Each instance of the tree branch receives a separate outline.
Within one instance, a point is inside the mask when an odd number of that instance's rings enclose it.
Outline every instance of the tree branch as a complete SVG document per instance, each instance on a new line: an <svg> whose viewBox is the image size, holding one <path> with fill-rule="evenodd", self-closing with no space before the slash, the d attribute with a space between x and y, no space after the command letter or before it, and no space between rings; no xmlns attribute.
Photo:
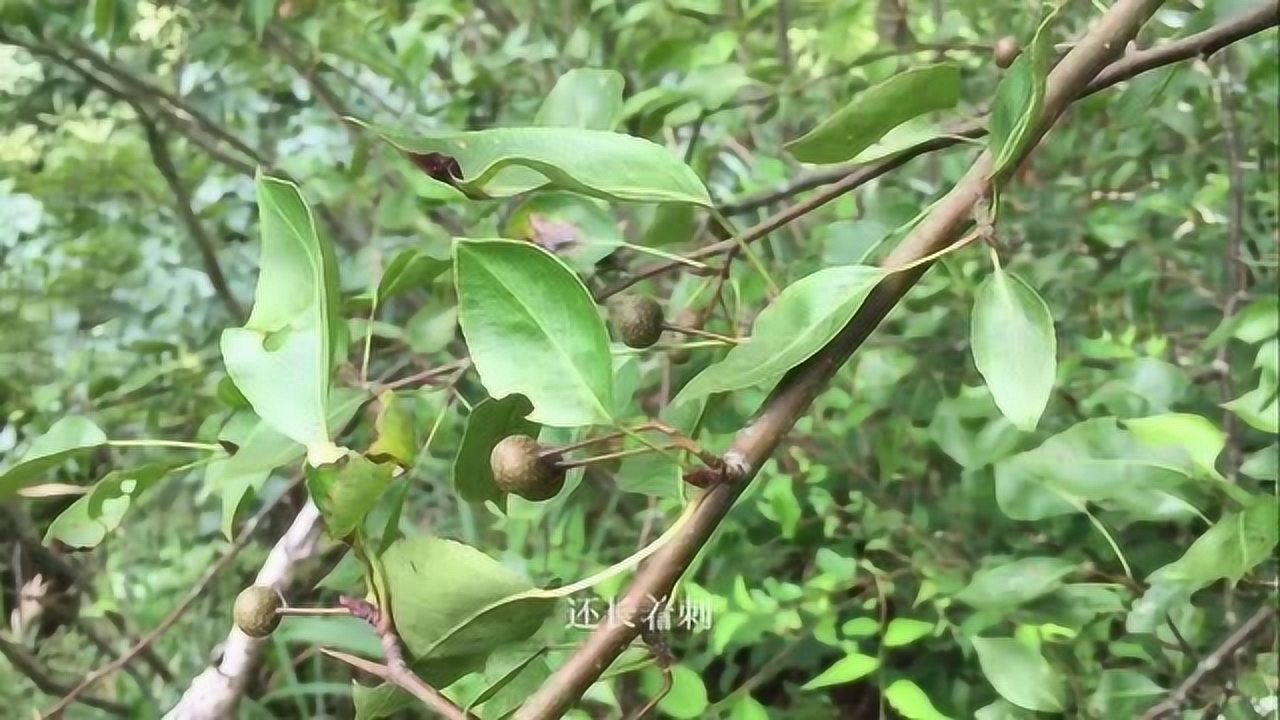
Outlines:
<svg viewBox="0 0 1280 720"><path fill-rule="evenodd" d="M1083 93L1082 97L1112 86L1147 71L1180 61L1197 57L1208 57L1224 47L1276 25L1280 20L1280 3L1268 0L1248 11L1199 33L1144 50L1131 53L1099 73ZM781 188L744 197L719 207L724 215L742 214L778 202L805 191L837 182L853 174L886 164L882 163L870 166L845 164L807 173ZM937 144L929 143L907 151L907 159L955 145L960 139L940 138ZM974 138L986 134L985 126L978 123L966 123L947 131L952 135ZM866 179L871 179L884 173L877 173Z"/></svg>
<svg viewBox="0 0 1280 720"><path fill-rule="evenodd" d="M393 626L391 616L370 603L360 599L343 597L339 602L353 616L363 620L372 626L379 637L383 648L384 663L378 663L337 651L322 649L323 653L379 678L406 691L446 720L475 720L474 716L460 708L448 698L424 681L413 671L405 660L400 639Z"/></svg>
<svg viewBox="0 0 1280 720"><path fill-rule="evenodd" d="M1275 616L1275 608L1264 606L1227 637L1219 647L1197 664L1195 670L1173 691L1161 702L1142 715L1142 720L1153 720L1175 713L1180 710L1193 690L1228 659L1239 650Z"/></svg>
<svg viewBox="0 0 1280 720"><path fill-rule="evenodd" d="M726 479L700 497L682 529L641 569L619 605L625 618L600 626L552 677L516 713L517 720L541 720L558 717L571 708L637 635L637 622L658 598L666 598L752 478L787 433L839 369L930 266L926 264L889 277L879 285L848 325L823 349L789 373L773 391L753 421L739 432L725 458L729 468ZM1119 0L1053 70L1048 80L1042 118L1032 134L1023 155L1035 146L1072 100L1087 90L1089 82L1115 57L1161 4L1163 0ZM990 153L984 152L959 182L885 260L885 267L900 267L919 260L951 244L966 227L974 209L992 190Z"/></svg>
<svg viewBox="0 0 1280 720"><path fill-rule="evenodd" d="M70 686L56 679L44 665L23 646L6 638L3 633L0 633L0 655L4 656L16 670L28 678L43 693L53 696L66 695L70 690ZM79 703L119 716L128 717L133 714L128 706L93 696L78 697Z"/></svg>
<svg viewBox="0 0 1280 720"><path fill-rule="evenodd" d="M255 532L269 514L290 494L290 490L298 484L294 483L274 500L262 508L243 528L233 543L188 592L175 608L155 628L144 635L118 658L87 675L46 712L44 716L55 716L65 710L67 706L95 684L126 666L161 635L178 622L218 575L227 568L250 541Z"/></svg>
<svg viewBox="0 0 1280 720"><path fill-rule="evenodd" d="M234 710L262 653L264 639L251 638L233 626L224 645L221 662L208 668L194 679L179 701L164 717L170 720L217 720L235 715ZM299 561L315 555L320 531L320 514L314 503L308 501L299 512L286 532L273 547L254 581L255 585L271 587L282 593ZM271 508L266 508L241 531L241 539L250 535L258 521Z"/></svg>
<svg viewBox="0 0 1280 720"><path fill-rule="evenodd" d="M172 159L166 142L152 121L138 105L134 104L134 108L144 132L155 167L164 179L174 197L175 210L196 244L206 272L215 291L231 315L238 320L244 319L244 309L231 291L221 267L212 241L192 207L191 198Z"/></svg>

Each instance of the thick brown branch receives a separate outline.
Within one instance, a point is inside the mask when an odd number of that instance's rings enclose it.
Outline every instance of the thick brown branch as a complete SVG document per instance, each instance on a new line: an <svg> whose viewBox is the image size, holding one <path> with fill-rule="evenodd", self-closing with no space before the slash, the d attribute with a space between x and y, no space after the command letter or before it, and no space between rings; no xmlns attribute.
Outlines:
<svg viewBox="0 0 1280 720"><path fill-rule="evenodd" d="M843 364L928 268L923 265L889 277L871 295L864 306L834 340L783 379L754 420L738 434L725 458L729 468L728 479L704 493L683 527L642 569L618 605L628 617L601 626L515 715L520 720L540 720L558 717L571 708L637 635L639 622L657 598L666 598L753 476L767 460L782 439ZM1056 66L1049 78L1042 118L1028 144L1028 152L1087 85L1120 51L1161 4L1161 0L1120 0L1101 18L1095 28ZM884 262L886 267L903 267L951 244L965 228L976 206L991 192L991 157L985 151L957 184Z"/></svg>

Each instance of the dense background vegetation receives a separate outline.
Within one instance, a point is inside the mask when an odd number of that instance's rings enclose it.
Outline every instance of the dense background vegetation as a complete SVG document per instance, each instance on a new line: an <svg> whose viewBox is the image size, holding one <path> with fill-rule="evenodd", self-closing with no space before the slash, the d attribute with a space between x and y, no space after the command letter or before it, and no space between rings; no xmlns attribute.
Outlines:
<svg viewBox="0 0 1280 720"><path fill-rule="evenodd" d="M726 355L716 337L748 337L758 314L783 289L823 268L881 262L921 212L960 180L986 143L975 139L1007 73L992 57L998 38L1029 44L1046 12L1027 0L678 0L401 3L280 0L179 4L98 0L0 4L0 468L0 608L0 706L15 718L46 710L90 672L125 654L132 662L83 691L67 716L159 716L225 647L232 603L325 477L300 484L303 448L280 434L254 440L256 417L225 370L219 336L245 323L259 273L261 172L295 181L336 253L344 328L330 414L344 444L406 467L368 521L411 538L448 537L472 545L537 587L563 586L623 560L668 529L696 491L661 456L592 463L548 503L506 498L474 482L473 415L492 388L462 358L480 353L460 330L450 238L518 238L557 252L597 295L671 255L687 255L821 192L856 166L803 162L799 138L875 85L915 67L950 62L958 96L909 128L915 141L968 134L801 215L732 258L722 279L716 255L645 279L632 290L660 299L672 321L684 307L706 308L709 339L666 333L656 350L613 348L612 389L619 418L657 417L690 379ZM974 244L943 256L830 383L761 470L678 587L670 631L636 644L584 698L575 717L623 717L656 698L667 717L1131 718L1174 694L1188 717L1269 718L1277 712L1276 545L1280 56L1273 28L1211 55L1157 68L1076 103L1003 188L995 221ZM647 138L694 169L727 220L692 205L604 201L561 190L477 201L439 182L347 115L405 133L584 124ZM377 715L367 694L353 704L352 667L316 651L321 646L377 658L378 638L356 618L292 617L269 638L238 710L248 718ZM455 659L446 694L463 706L504 678L477 715L502 717L563 663L627 585L625 571L555 604L537 634ZM366 587L346 544L326 538L296 552L282 594L293 605L328 607ZM1002 271L1048 304L1056 343L1047 366L1016 332L1020 314L974 323L973 306ZM703 447L722 453L782 376L766 373L713 396L696 427ZM89 442L15 481L35 439L65 417L88 417L114 441L150 438L214 444L212 449ZM1139 35L1138 48L1187 37L1271 1L1166 2ZM1053 379L1044 410L998 406L973 359L986 351L991 364ZM1067 2L1045 31L1042 48L1061 55L1089 29L1110 3ZM465 555L422 577L424 597L496 570ZM307 378L281 372L272 381L286 395ZM168 618L177 624L136 650L129 647ZM555 146L561 160L590 154L583 144ZM586 437L548 426L545 444ZM529 383L557 371L528 363ZM488 424L515 430L502 407Z"/></svg>

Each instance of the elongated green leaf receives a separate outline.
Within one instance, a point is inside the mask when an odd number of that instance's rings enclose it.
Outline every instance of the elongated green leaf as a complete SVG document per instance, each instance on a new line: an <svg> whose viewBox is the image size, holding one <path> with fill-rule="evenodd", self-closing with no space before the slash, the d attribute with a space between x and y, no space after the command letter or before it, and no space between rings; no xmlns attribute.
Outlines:
<svg viewBox="0 0 1280 720"><path fill-rule="evenodd" d="M972 315L971 342L975 363L991 391L997 407L1013 424L1026 431L1034 430L1047 404L1054 385L1056 369L1056 339L1051 311L1035 290L1015 275L1007 273L998 265L978 288Z"/></svg>
<svg viewBox="0 0 1280 720"><path fill-rule="evenodd" d="M483 715L501 717L512 711L536 691L541 684L551 674L545 658L549 649L545 645L532 641L496 650L486 664L484 676L490 683L485 689L468 703L467 710L483 707Z"/></svg>
<svg viewBox="0 0 1280 720"><path fill-rule="evenodd" d="M933 631L934 623L908 618L896 618L889 622L882 641L883 647L899 647L908 645L924 637Z"/></svg>
<svg viewBox="0 0 1280 720"><path fill-rule="evenodd" d="M261 233L261 265L253 310L244 327L224 330L220 347L228 373L261 418L279 432L311 449L330 445L330 430L326 417L333 364L339 349L345 352L345 343L336 343L341 328L337 308L337 270L331 247L318 236L311 211L295 185L285 180L259 175L257 183Z"/></svg>
<svg viewBox="0 0 1280 720"><path fill-rule="evenodd" d="M57 467L73 456L89 451L106 443L107 437L100 428L87 418L70 415L53 424L45 434L33 440L29 449L20 460L0 473L0 501L36 481L45 473Z"/></svg>
<svg viewBox="0 0 1280 720"><path fill-rule="evenodd" d="M1151 447L1120 427L1114 418L1098 418L1080 423L1050 438L1037 448L1002 460L995 465L996 495L1001 510L1011 518L1028 521L1081 512L1086 501L1100 505L1105 509L1122 511L1138 519L1165 519L1191 516L1196 512L1179 494L1180 487L1195 476L1194 466L1186 452L1175 446Z"/></svg>
<svg viewBox="0 0 1280 720"><path fill-rule="evenodd" d="M975 574L968 586L956 595L956 599L976 608L987 609L1012 607L1026 603L1053 592L1062 586L1062 580L1075 569L1075 564L1067 560L1049 557L1026 557L981 570Z"/></svg>
<svg viewBox="0 0 1280 720"><path fill-rule="evenodd" d="M894 682L884 691L885 700L903 717L909 720L951 720L935 708L928 696L919 686L909 680L902 679Z"/></svg>
<svg viewBox="0 0 1280 720"><path fill-rule="evenodd" d="M384 391L379 397L379 409L374 428L376 436L374 441L366 452L367 456L379 463L388 458L404 468L411 468L416 460L418 449L417 429L411 401L391 391Z"/></svg>
<svg viewBox="0 0 1280 720"><path fill-rule="evenodd" d="M1205 417L1184 413L1169 413L1149 417L1126 420L1123 425L1141 442L1151 447L1175 446L1186 452L1192 463L1210 477L1220 477L1215 468L1216 459L1225 446L1226 434Z"/></svg>
<svg viewBox="0 0 1280 720"><path fill-rule="evenodd" d="M488 608L515 595L534 589L533 585L474 548L453 541L432 537L414 537L395 541L382 556L396 628L409 650L419 659L486 655L497 647L528 638L538 628L554 605L554 598L531 598L531 602L502 604L499 612L486 612Z"/></svg>
<svg viewBox="0 0 1280 720"><path fill-rule="evenodd" d="M45 536L45 542L55 539L69 546L81 548L94 548L105 539L106 535L118 528L127 512L138 497L166 476L173 466L169 465L154 464L131 469L113 471L101 480L85 495L79 498L50 524Z"/></svg>
<svg viewBox="0 0 1280 720"><path fill-rule="evenodd" d="M1048 30L1058 13L1059 6L1054 8L1039 26L1030 44L1008 69L997 88L989 125L989 146L992 158L992 177L999 178L1018 160L1040 121L1043 110L1046 80L1054 44Z"/></svg>
<svg viewBox="0 0 1280 720"><path fill-rule="evenodd" d="M426 247L405 250L396 255L386 267L378 285L378 298L380 303L411 290L424 288L449 268L450 261L448 257L439 257Z"/></svg>
<svg viewBox="0 0 1280 720"><path fill-rule="evenodd" d="M608 200L627 202L677 202L708 206L712 204L706 189L694 171L663 147L643 139L622 134L595 130L543 127L523 127L415 136L378 130L382 138L409 155L419 167L437 179L450 183L474 199L506 197L544 187L554 187Z"/></svg>
<svg viewBox="0 0 1280 720"><path fill-rule="evenodd" d="M614 130L622 109L624 78L615 70L582 68L570 70L561 76L548 94L535 117L535 123L540 126L580 128L605 131Z"/></svg>
<svg viewBox="0 0 1280 720"><path fill-rule="evenodd" d="M907 70L859 93L852 101L807 134L787 144L787 148L799 161L815 163L837 163L854 158L899 125L926 113L952 107L960 100L961 78L958 66L946 63Z"/></svg>
<svg viewBox="0 0 1280 720"><path fill-rule="evenodd" d="M392 484L395 466L391 464L377 464L359 455L343 459L337 463L307 470L307 489L320 511L329 535L336 539L346 538L362 525L366 515L378 502L384 491Z"/></svg>
<svg viewBox="0 0 1280 720"><path fill-rule="evenodd" d="M499 400L487 399L475 406L468 418L467 426L452 468L452 479L455 489L465 501L481 503L490 499L505 511L506 495L495 485L489 460L493 447L507 435L522 434L537 438L540 429L539 425L526 419L533 407L523 395L513 394Z"/></svg>
<svg viewBox="0 0 1280 720"><path fill-rule="evenodd" d="M1051 668L1042 655L1013 638L988 638L974 637L972 641L982 670L987 679L1001 696L1012 704L1025 709L1046 712L1061 712L1065 705L1065 687L1062 677Z"/></svg>
<svg viewBox="0 0 1280 720"><path fill-rule="evenodd" d="M672 404L677 405L711 394L739 389L774 381L812 355L833 338L850 320L874 287L886 275L881 269L863 266L827 268L814 273L788 286L757 318L751 338L731 349L723 360L705 369L684 387Z"/></svg>
<svg viewBox="0 0 1280 720"><path fill-rule="evenodd" d="M1280 537L1280 507L1273 496L1258 497L1245 511L1226 515L1196 540L1180 559L1157 570L1150 579L1153 584L1170 582L1183 583L1193 591L1204 587L1220 579L1237 581L1261 562L1270 557Z"/></svg>
<svg viewBox="0 0 1280 720"><path fill-rule="evenodd" d="M459 322L482 383L492 398L502 398L514 393L525 395L534 406L529 420L552 426L577 426L610 422L612 406L612 364L606 328L586 287L563 263L544 250L524 241L455 241L454 266L459 305Z"/></svg>
<svg viewBox="0 0 1280 720"><path fill-rule="evenodd" d="M808 690L822 688L852 682L872 673L879 668L880 662L878 658L858 653L852 653L837 662L802 687Z"/></svg>

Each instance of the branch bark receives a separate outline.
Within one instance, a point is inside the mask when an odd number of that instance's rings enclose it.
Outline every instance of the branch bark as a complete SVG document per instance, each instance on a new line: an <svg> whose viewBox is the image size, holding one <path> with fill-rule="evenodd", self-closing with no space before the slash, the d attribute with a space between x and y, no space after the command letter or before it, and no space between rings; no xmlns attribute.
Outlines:
<svg viewBox="0 0 1280 720"><path fill-rule="evenodd" d="M1180 710L1192 691L1259 632L1273 619L1276 613L1275 608L1263 606L1227 637L1219 647L1197 664L1195 670L1173 691L1161 702L1151 708L1142 715L1142 720L1152 720L1168 716Z"/></svg>
<svg viewBox="0 0 1280 720"><path fill-rule="evenodd" d="M196 677L175 706L165 716L166 720L216 720L235 716L235 709L262 654L265 639L251 638L233 626L225 642L221 660ZM319 510L309 500L295 518L290 527L273 547L253 584L272 587L282 593L298 564L316 553L321 527ZM254 522L242 529L241 538L251 534Z"/></svg>
<svg viewBox="0 0 1280 720"><path fill-rule="evenodd" d="M657 598L666 598L760 467L764 464L785 435L839 369L930 266L926 264L889 277L878 286L855 317L826 347L785 376L752 422L739 432L725 459L730 469L727 480L704 493L679 533L642 568L619 604L623 619L602 625L516 713L517 720L541 720L559 717L572 707L637 635L641 620ZM1161 4L1162 0L1119 0L1053 70L1048 81L1042 117L1024 154L1036 145L1073 99L1088 92L1089 82L1116 57ZM950 245L968 225L974 209L992 191L990 153L984 152L959 182L885 260L886 268L906 266Z"/></svg>

